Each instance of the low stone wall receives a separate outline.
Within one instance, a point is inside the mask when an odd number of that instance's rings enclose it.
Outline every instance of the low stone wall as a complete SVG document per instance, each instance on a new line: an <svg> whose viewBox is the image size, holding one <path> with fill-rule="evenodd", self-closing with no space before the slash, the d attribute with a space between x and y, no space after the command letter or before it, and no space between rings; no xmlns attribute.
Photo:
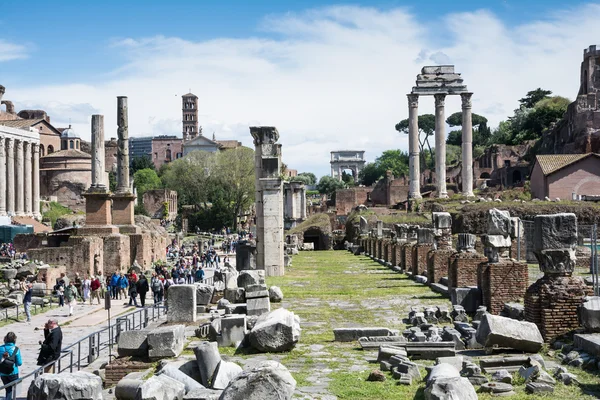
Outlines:
<svg viewBox="0 0 600 400"><path fill-rule="evenodd" d="M132 372L143 371L153 367L153 364L140 361L134 361L129 357L125 357L116 359L106 366L105 375L104 387L110 387L114 386L128 374Z"/></svg>
<svg viewBox="0 0 600 400"><path fill-rule="evenodd" d="M580 277L564 276L553 277L546 275L530 286L525 295L525 319L537 325L545 341L549 342L561 335L575 329L579 328L578 309L582 304L586 295L591 295L591 291Z"/></svg>
<svg viewBox="0 0 600 400"><path fill-rule="evenodd" d="M524 297L528 283L528 269L526 263L522 263L509 259L502 259L497 263L492 263L486 262L479 265L478 270L478 286L481 290L483 303L491 314L499 314L502 310L505 303L510 302L519 301Z"/></svg>

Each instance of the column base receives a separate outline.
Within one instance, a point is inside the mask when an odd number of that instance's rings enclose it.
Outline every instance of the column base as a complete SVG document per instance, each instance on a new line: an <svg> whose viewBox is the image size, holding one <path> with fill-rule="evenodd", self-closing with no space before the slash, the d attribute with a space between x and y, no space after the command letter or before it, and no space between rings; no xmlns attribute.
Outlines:
<svg viewBox="0 0 600 400"><path fill-rule="evenodd" d="M409 193L408 198L410 200L417 200L422 199L422 195L419 193Z"/></svg>
<svg viewBox="0 0 600 400"><path fill-rule="evenodd" d="M117 226L118 230L118 233L123 234L137 234L141 233L141 228L135 225L119 225Z"/></svg>
<svg viewBox="0 0 600 400"><path fill-rule="evenodd" d="M448 194L446 193L445 193L438 195L437 199L438 198L441 198L446 199L444 198L449 198Z"/></svg>
<svg viewBox="0 0 600 400"><path fill-rule="evenodd" d="M463 191L462 196L467 197L475 197L474 193L471 191L469 192L464 192Z"/></svg>
<svg viewBox="0 0 600 400"><path fill-rule="evenodd" d="M16 211L18 212L15 212L14 216L21 217L25 216L25 213L21 211Z"/></svg>
<svg viewBox="0 0 600 400"><path fill-rule="evenodd" d="M78 229L77 230L77 236L87 236L91 235L96 236L107 236L120 233L118 227L111 225L87 225Z"/></svg>

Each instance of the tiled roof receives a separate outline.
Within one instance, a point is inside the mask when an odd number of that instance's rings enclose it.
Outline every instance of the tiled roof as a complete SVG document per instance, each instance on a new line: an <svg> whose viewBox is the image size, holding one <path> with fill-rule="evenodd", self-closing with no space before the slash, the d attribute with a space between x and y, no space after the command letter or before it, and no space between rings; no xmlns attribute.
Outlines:
<svg viewBox="0 0 600 400"><path fill-rule="evenodd" d="M66 150L62 150L51 153L43 157L46 158L68 157L75 158L91 158L91 155L82 151L75 149L70 149Z"/></svg>
<svg viewBox="0 0 600 400"><path fill-rule="evenodd" d="M33 126L40 122L45 120L41 118L37 119L24 119L5 121L0 121L1 126L2 125L7 126L15 128L28 128Z"/></svg>
<svg viewBox="0 0 600 400"><path fill-rule="evenodd" d="M587 153L585 154L570 154L548 155L537 155L536 160L539 164L545 176L549 175L565 167L590 156L599 156L598 154L592 153Z"/></svg>

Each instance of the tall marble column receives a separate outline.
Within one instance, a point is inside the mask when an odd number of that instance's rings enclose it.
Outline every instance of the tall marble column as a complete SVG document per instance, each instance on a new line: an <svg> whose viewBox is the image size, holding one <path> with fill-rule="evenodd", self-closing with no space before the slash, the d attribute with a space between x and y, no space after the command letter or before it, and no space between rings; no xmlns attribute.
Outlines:
<svg viewBox="0 0 600 400"><path fill-rule="evenodd" d="M7 214L12 217L15 213L15 140L9 138L6 142L6 204Z"/></svg>
<svg viewBox="0 0 600 400"><path fill-rule="evenodd" d="M5 148L6 140L4 137L0 137L0 216L7 216L6 209L6 163L6 152Z"/></svg>
<svg viewBox="0 0 600 400"><path fill-rule="evenodd" d="M104 181L105 169L104 131L104 115L92 115L91 127L92 147L92 181L91 186L92 190L106 191L107 187Z"/></svg>
<svg viewBox="0 0 600 400"><path fill-rule="evenodd" d="M129 165L128 134L128 100L126 96L117 96L117 101L118 141L118 146L117 177L118 181L116 191L118 193L130 193L131 191L129 183Z"/></svg>
<svg viewBox="0 0 600 400"><path fill-rule="evenodd" d="M422 197L420 191L420 161L419 146L418 109L418 104L419 96L416 94L408 94L409 114L409 196L408 194L409 199L419 199Z"/></svg>
<svg viewBox="0 0 600 400"><path fill-rule="evenodd" d="M462 192L463 196L474 196L473 191L473 170L472 147L472 103L471 101L472 93L461 93L462 107Z"/></svg>
<svg viewBox="0 0 600 400"><path fill-rule="evenodd" d="M24 158L24 178L23 182L24 186L24 211L27 216L32 216L32 150L32 142L23 142Z"/></svg>
<svg viewBox="0 0 600 400"><path fill-rule="evenodd" d="M15 147L15 215L20 216L24 216L24 163L23 140L16 140Z"/></svg>
<svg viewBox="0 0 600 400"><path fill-rule="evenodd" d="M40 173L39 169L40 161L40 146L37 142L32 144L33 150L33 158L32 163L33 173L32 196L33 217L37 219L41 219L40 206Z"/></svg>
<svg viewBox="0 0 600 400"><path fill-rule="evenodd" d="M447 198L446 179L446 148L445 125L445 100L446 94L434 94L435 102L435 158L436 180L436 184L437 196L440 198Z"/></svg>

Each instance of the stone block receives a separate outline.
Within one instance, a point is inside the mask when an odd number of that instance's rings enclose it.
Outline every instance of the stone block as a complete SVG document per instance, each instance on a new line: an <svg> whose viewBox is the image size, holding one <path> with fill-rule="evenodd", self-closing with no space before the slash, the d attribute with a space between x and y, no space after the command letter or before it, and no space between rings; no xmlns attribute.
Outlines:
<svg viewBox="0 0 600 400"><path fill-rule="evenodd" d="M199 383L191 377L186 374L180 370L178 366L173 363L168 363L161 368L159 373L163 374L180 382L184 384L186 392L193 390L203 389L205 387Z"/></svg>
<svg viewBox="0 0 600 400"><path fill-rule="evenodd" d="M577 218L575 214L571 213L561 213L549 215L535 215L534 220L533 249L536 253L543 250L554 249L575 249L577 242Z"/></svg>
<svg viewBox="0 0 600 400"><path fill-rule="evenodd" d="M259 316L270 311L270 301L267 292L267 296L265 297L250 298L246 300L247 314L249 316Z"/></svg>
<svg viewBox="0 0 600 400"><path fill-rule="evenodd" d="M515 320L490 314L485 314L480 323L477 329L476 337L478 342L485 347L491 348L495 345L533 353L538 352L541 348L544 342L543 338L538 328L534 323Z"/></svg>
<svg viewBox="0 0 600 400"><path fill-rule="evenodd" d="M193 390L187 393L183 396L183 400L219 400L220 396L221 396L222 390L218 390L210 389L204 388L206 389Z"/></svg>
<svg viewBox="0 0 600 400"><path fill-rule="evenodd" d="M148 337L149 331L145 330L131 330L129 331L124 331L120 332L117 342L118 348L118 355L121 357L125 357L129 356L134 357L148 357Z"/></svg>
<svg viewBox="0 0 600 400"><path fill-rule="evenodd" d="M432 215L433 222L434 228L439 229L451 229L452 227L452 218L449 212L433 212Z"/></svg>
<svg viewBox="0 0 600 400"><path fill-rule="evenodd" d="M177 357L183 350L185 343L185 325L171 325L152 330L148 335L148 355L151 359L170 357Z"/></svg>
<svg viewBox="0 0 600 400"><path fill-rule="evenodd" d="M589 332L600 332L600 297L596 296L590 296L586 298L579 311L579 318L582 326Z"/></svg>
<svg viewBox="0 0 600 400"><path fill-rule="evenodd" d="M593 334L574 334L574 346L583 350L587 353L595 357L600 357L600 334L597 333Z"/></svg>
<svg viewBox="0 0 600 400"><path fill-rule="evenodd" d="M263 361L245 370L230 382L221 395L220 400L260 400L273 399L290 400L294 392L296 385L296 381L285 366L275 361ZM265 382L269 382L268 386Z"/></svg>
<svg viewBox="0 0 600 400"><path fill-rule="evenodd" d="M468 287L464 288L453 288L450 292L451 301L453 305L459 305L463 307L465 311L470 313L475 312L482 302L482 297L481 290L476 287Z"/></svg>
<svg viewBox="0 0 600 400"><path fill-rule="evenodd" d="M434 230L431 228L418 228L417 239L417 243L420 244L433 244L435 238L434 234Z"/></svg>
<svg viewBox="0 0 600 400"><path fill-rule="evenodd" d="M246 300L257 298L265 298L263 297L269 298L269 292L266 290L262 290L258 291L253 291L251 292L247 291L246 294Z"/></svg>
<svg viewBox="0 0 600 400"><path fill-rule="evenodd" d="M269 297L271 302L275 302L278 303L282 301L284 297L282 290L279 287L275 286L271 286L269 289Z"/></svg>
<svg viewBox="0 0 600 400"><path fill-rule="evenodd" d="M43 374L38 376L30 385L27 394L27 399L44 400L53 400L57 399L68 400L78 400L82 399L91 400L102 400L102 379L98 376L87 372L80 371L72 373L50 374Z"/></svg>
<svg viewBox="0 0 600 400"><path fill-rule="evenodd" d="M168 290L167 302L168 306L167 313L167 322L171 323L182 322L195 322L197 318L197 303L196 298L197 290L195 285L172 285Z"/></svg>
<svg viewBox="0 0 600 400"><path fill-rule="evenodd" d="M333 330L334 336L334 341L343 342L357 341L359 338L368 337L375 337L398 336L398 330L391 330L387 328L379 327L367 327L363 328L357 327L355 328L337 328Z"/></svg>
<svg viewBox="0 0 600 400"><path fill-rule="evenodd" d="M246 315L229 315L221 318L221 335L217 337L218 346L225 347L233 346L236 347L244 340L246 333Z"/></svg>
<svg viewBox="0 0 600 400"><path fill-rule="evenodd" d="M300 326L299 317L285 309L281 308L259 317L249 335L250 344L257 350L265 352L278 352L291 350L296 344L300 337Z"/></svg>
<svg viewBox="0 0 600 400"><path fill-rule="evenodd" d="M232 362L222 360L219 364L215 373L214 378L212 384L213 389L221 390L226 388L230 382L232 380L242 373L242 368L238 365Z"/></svg>
<svg viewBox="0 0 600 400"><path fill-rule="evenodd" d="M508 211L499 210L495 208L488 210L487 223L487 231L488 235L497 235L506 237L510 235L510 229L511 225L510 214ZM501 247L509 247L510 245Z"/></svg>
<svg viewBox="0 0 600 400"><path fill-rule="evenodd" d="M144 381L139 387L137 391L135 400L167 400L165 399L181 400L185 394L185 385L182 383L174 379L163 374L159 375L155 375Z"/></svg>
<svg viewBox="0 0 600 400"><path fill-rule="evenodd" d="M214 286L198 283L195 284L196 290L196 305L207 305L211 303L213 296L214 290Z"/></svg>
<svg viewBox="0 0 600 400"><path fill-rule="evenodd" d="M221 360L220 354L218 348L217 342L209 342L205 341L200 343L194 350L195 355L198 365L201 377L201 382L203 386L210 387L216 370Z"/></svg>
<svg viewBox="0 0 600 400"><path fill-rule="evenodd" d="M245 303L245 289L243 288L238 288L232 289L226 288L224 291L224 298L228 300L232 303Z"/></svg>
<svg viewBox="0 0 600 400"><path fill-rule="evenodd" d="M239 275L237 283L238 287L246 289L248 285L261 284L265 284L265 270L242 270Z"/></svg>
<svg viewBox="0 0 600 400"><path fill-rule="evenodd" d="M32 288L32 296L39 297L44 297L48 294L50 294L47 290L46 283L33 283Z"/></svg>

